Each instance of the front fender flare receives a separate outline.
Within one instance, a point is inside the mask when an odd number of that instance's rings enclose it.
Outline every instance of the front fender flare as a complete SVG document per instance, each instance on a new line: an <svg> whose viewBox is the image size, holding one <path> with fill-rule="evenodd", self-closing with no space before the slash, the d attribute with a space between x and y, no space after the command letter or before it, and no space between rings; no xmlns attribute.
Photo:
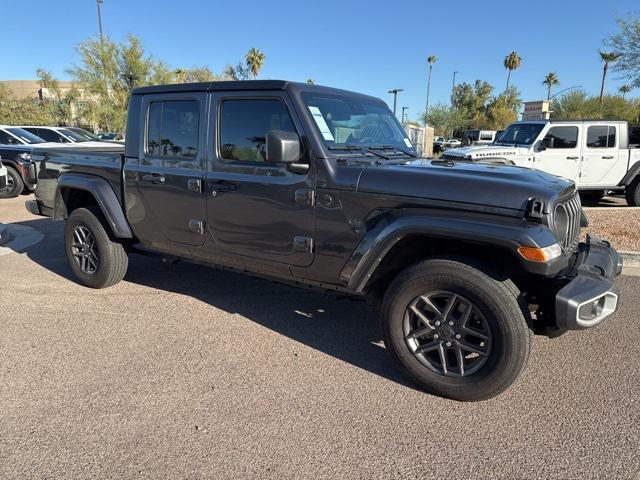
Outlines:
<svg viewBox="0 0 640 480"><path fill-rule="evenodd" d="M367 232L352 254L340 273L340 279L349 289L358 293L362 293L370 279L389 251L400 241L408 236L416 235L441 239L461 240L467 242L500 247L516 253L519 246L546 247L553 244L557 241L549 229L545 225L525 223L522 219L510 218L501 218L494 221L488 219L454 213L444 215L440 213L435 215L423 214L401 214L382 220L373 228ZM526 260L517 255L525 270L531 273L546 275L556 273L567 265L568 261L567 257L561 257L550 263L535 263Z"/></svg>
<svg viewBox="0 0 640 480"><path fill-rule="evenodd" d="M59 176L55 199L53 218L55 220L65 220L68 216L67 206L62 194L62 190L66 188L76 189L86 191L92 194L111 228L114 235L119 238L133 238L133 234L124 214L122 207L116 195L111 186L105 179L96 176L78 173L66 173Z"/></svg>

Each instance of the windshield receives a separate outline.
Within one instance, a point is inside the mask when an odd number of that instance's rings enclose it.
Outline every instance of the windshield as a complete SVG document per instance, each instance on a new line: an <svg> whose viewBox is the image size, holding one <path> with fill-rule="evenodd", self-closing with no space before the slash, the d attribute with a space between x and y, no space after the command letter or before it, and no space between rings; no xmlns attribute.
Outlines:
<svg viewBox="0 0 640 480"><path fill-rule="evenodd" d="M359 147L365 149L371 147L389 146L404 150L409 150L415 154L412 144L397 119L383 102L354 95L353 96L319 92L303 92L303 99L324 142L329 147L337 148L348 145Z"/></svg>
<svg viewBox="0 0 640 480"><path fill-rule="evenodd" d="M21 128L7 128L7 131L14 135L27 144L32 144L45 143L45 140Z"/></svg>
<svg viewBox="0 0 640 480"><path fill-rule="evenodd" d="M74 142L78 143L90 141L91 140L87 138L78 134L71 130L67 128L63 129L59 129L58 132L68 137Z"/></svg>
<svg viewBox="0 0 640 480"><path fill-rule="evenodd" d="M524 124L514 123L509 126L502 134L498 141L494 144L503 145L531 145L536 139L544 127L544 124L529 123L531 124L523 123Z"/></svg>
<svg viewBox="0 0 640 480"><path fill-rule="evenodd" d="M85 138L88 141L99 141L100 139L98 136L88 131L78 127L70 127L66 130L68 130L80 136Z"/></svg>

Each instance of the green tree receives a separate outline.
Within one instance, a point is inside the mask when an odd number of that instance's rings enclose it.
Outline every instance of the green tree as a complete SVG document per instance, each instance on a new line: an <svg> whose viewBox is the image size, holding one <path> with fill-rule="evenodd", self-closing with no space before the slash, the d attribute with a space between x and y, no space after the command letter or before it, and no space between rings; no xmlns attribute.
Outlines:
<svg viewBox="0 0 640 480"><path fill-rule="evenodd" d="M493 87L487 81L477 80L472 85L465 82L457 85L454 90L453 103L468 121L467 127L473 125L482 124L485 122L488 106L492 98Z"/></svg>
<svg viewBox="0 0 640 480"><path fill-rule="evenodd" d="M242 62L238 62L235 66L230 64L225 67L222 73L222 80L247 80L251 78L251 72L248 66L244 65Z"/></svg>
<svg viewBox="0 0 640 480"><path fill-rule="evenodd" d="M260 50L255 48L251 48L247 53L245 57L246 65L250 69L254 79L256 79L264 63L266 56Z"/></svg>
<svg viewBox="0 0 640 480"><path fill-rule="evenodd" d="M461 132L467 127L467 119L462 111L440 103L429 107L429 110L420 116L420 121L424 124L433 126L437 136L448 136L455 132Z"/></svg>
<svg viewBox="0 0 640 480"><path fill-rule="evenodd" d="M632 90L632 87L631 86L627 84L624 84L620 86L618 90L621 95L624 100L627 94Z"/></svg>
<svg viewBox="0 0 640 480"><path fill-rule="evenodd" d="M542 83L547 86L547 100L550 100L551 96L551 90L553 86L557 86L561 84L558 77L556 73L554 72L549 72L545 77L543 82Z"/></svg>
<svg viewBox="0 0 640 480"><path fill-rule="evenodd" d="M508 75L505 90L509 88L510 82L511 72L519 68L522 60L518 53L514 49L506 56L503 62L504 68L508 70Z"/></svg>
<svg viewBox="0 0 640 480"><path fill-rule="evenodd" d="M608 70L610 64L615 62L619 58L619 54L615 52L607 52L599 51L600 57L603 63L603 72L600 93L599 99L601 104L603 99L604 94L605 82Z"/></svg>
<svg viewBox="0 0 640 480"><path fill-rule="evenodd" d="M575 90L553 100L552 105L552 120L625 120L629 122L634 123L638 121L638 113L640 110L640 101L636 99L634 100L625 99L618 95L604 95L601 101L599 96L590 96L583 90Z"/></svg>
<svg viewBox="0 0 640 480"><path fill-rule="evenodd" d="M308 78L306 81L306 83L311 85L315 84L315 80L311 78Z"/></svg>
<svg viewBox="0 0 640 480"><path fill-rule="evenodd" d="M438 57L434 55L431 55L427 57L428 69L428 79L427 86L426 101L425 112L429 112L429 105L430 89L432 74L433 65L438 59Z"/></svg>
<svg viewBox="0 0 640 480"><path fill-rule="evenodd" d="M618 32L609 36L605 43L618 57L613 69L633 87L640 87L640 16L636 15L625 19L618 19L617 23L619 28Z"/></svg>

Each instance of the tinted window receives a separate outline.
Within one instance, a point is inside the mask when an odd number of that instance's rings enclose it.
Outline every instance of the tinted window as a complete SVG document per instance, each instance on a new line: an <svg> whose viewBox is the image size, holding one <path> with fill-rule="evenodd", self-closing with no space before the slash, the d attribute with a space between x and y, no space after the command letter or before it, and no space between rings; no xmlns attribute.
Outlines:
<svg viewBox="0 0 640 480"><path fill-rule="evenodd" d="M149 107L147 133L147 152L152 155L171 157L184 157L191 158L196 157L198 144L199 108L198 100L181 100L176 101L152 102Z"/></svg>
<svg viewBox="0 0 640 480"><path fill-rule="evenodd" d="M616 141L616 128L613 126L592 126L588 128L587 141L587 148L611 148L615 147Z"/></svg>
<svg viewBox="0 0 640 480"><path fill-rule="evenodd" d="M629 143L630 147L636 148L640 147L640 126L635 126L637 127L630 127L629 130Z"/></svg>
<svg viewBox="0 0 640 480"><path fill-rule="evenodd" d="M9 135L5 132L1 130L0 131L0 144L11 144L9 143L13 140L10 135Z"/></svg>
<svg viewBox="0 0 640 480"><path fill-rule="evenodd" d="M265 161L265 146L267 133L272 130L296 132L290 115L285 105L280 100L228 100L221 103L220 111L220 154L223 159L261 162Z"/></svg>
<svg viewBox="0 0 640 480"><path fill-rule="evenodd" d="M67 143L70 142L56 132L51 130L39 128L40 129L27 129L32 133L33 133L48 142Z"/></svg>
<svg viewBox="0 0 640 480"><path fill-rule="evenodd" d="M559 126L557 127L552 127L548 132L545 138L549 139L553 138L554 142L553 149L572 149L577 147L578 129L579 128L571 126Z"/></svg>
<svg viewBox="0 0 640 480"><path fill-rule="evenodd" d="M11 127L6 130L21 140L28 144L34 144L43 143L43 139L21 128L15 127Z"/></svg>

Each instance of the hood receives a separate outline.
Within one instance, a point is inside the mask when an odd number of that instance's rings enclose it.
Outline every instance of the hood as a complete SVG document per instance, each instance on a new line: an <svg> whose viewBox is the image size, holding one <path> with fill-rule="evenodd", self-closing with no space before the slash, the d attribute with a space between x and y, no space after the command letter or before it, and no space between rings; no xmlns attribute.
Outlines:
<svg viewBox="0 0 640 480"><path fill-rule="evenodd" d="M460 162L443 162L432 159L419 159L401 164L380 164L367 167L361 176L358 186L358 191L380 194L409 197L471 205L478 205L515 210L524 210L531 197L542 200L548 205L553 205L559 197L563 197L575 188L573 182L539 171L521 167Z"/></svg>
<svg viewBox="0 0 640 480"><path fill-rule="evenodd" d="M493 158L498 157L507 159L510 157L514 157L528 154L528 149L524 147L515 147L492 145L488 145L486 146L470 146L461 148L445 150L445 154L450 157L454 156L470 160L481 160L484 158Z"/></svg>

